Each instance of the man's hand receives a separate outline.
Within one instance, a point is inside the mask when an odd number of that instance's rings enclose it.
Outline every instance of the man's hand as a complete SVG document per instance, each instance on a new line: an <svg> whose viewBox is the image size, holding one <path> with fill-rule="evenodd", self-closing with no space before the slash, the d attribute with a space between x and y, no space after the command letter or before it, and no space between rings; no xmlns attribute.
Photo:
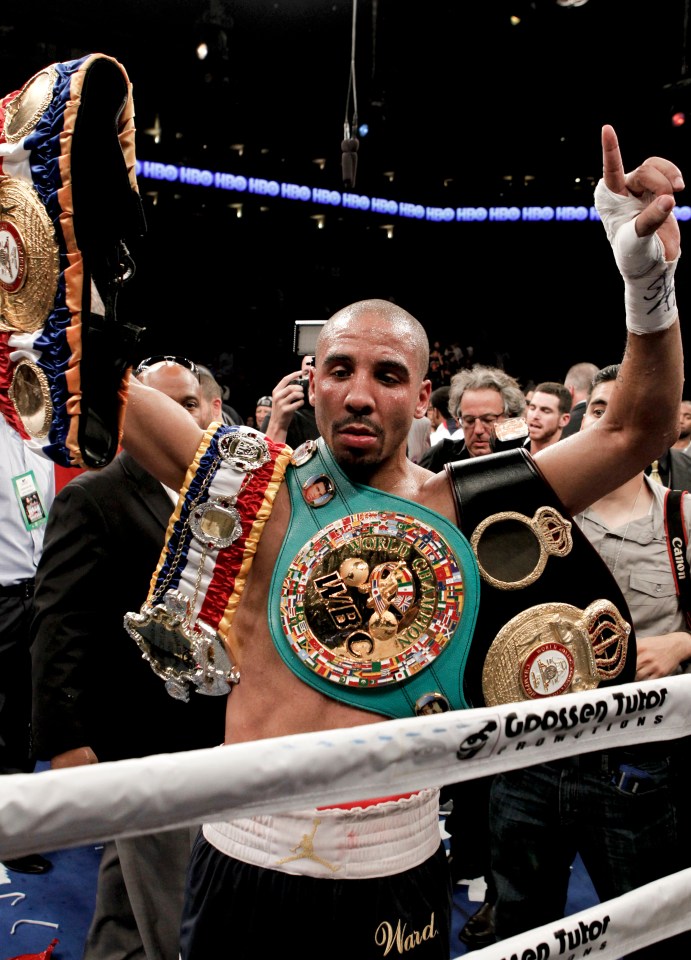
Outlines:
<svg viewBox="0 0 691 960"><path fill-rule="evenodd" d="M98 763L98 759L91 747L83 746L84 747L75 748L53 757L50 762L51 769L57 769Z"/></svg>
<svg viewBox="0 0 691 960"><path fill-rule="evenodd" d="M691 635L685 632L675 632L669 634L644 638L637 638L637 651L636 680L656 679L671 675L684 660L691 658Z"/></svg>
<svg viewBox="0 0 691 960"><path fill-rule="evenodd" d="M297 410L304 406L304 395L302 383L303 373L299 370L283 377L277 384L272 392L272 408L266 434L269 438L277 442L285 442L288 429Z"/></svg>
<svg viewBox="0 0 691 960"><path fill-rule="evenodd" d="M672 162L659 157L651 157L629 174L625 174L616 134L610 125L602 129L603 176L595 188L595 204L612 247L617 266L625 282L625 306L628 331L641 335L661 331L671 326L677 318L674 275L680 251L680 230L673 212L675 204L674 191L685 186L679 169Z"/></svg>
<svg viewBox="0 0 691 960"><path fill-rule="evenodd" d="M637 236L644 237L657 233L663 245L666 261L675 260L679 253L680 233L676 217L669 215L675 206L674 192L684 189L684 182L680 169L670 161L659 157L651 157L629 174L625 174L617 137L612 126L606 125L602 129L603 171L604 184L612 191L624 197L633 195L646 205L636 218L635 227Z"/></svg>

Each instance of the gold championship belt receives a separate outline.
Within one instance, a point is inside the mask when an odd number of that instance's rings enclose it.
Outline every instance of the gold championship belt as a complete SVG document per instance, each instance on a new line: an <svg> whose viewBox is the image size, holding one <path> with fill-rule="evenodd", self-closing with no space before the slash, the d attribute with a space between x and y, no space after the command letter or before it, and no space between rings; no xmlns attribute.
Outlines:
<svg viewBox="0 0 691 960"><path fill-rule="evenodd" d="M625 662L630 627L611 603L600 599L583 610L565 603L546 603L533 606L514 617L499 631L488 651L482 673L482 687L486 704L490 706L527 699L535 699L594 688L604 679L613 679L622 671ZM504 511L486 518L475 528L470 544L477 556L481 577L498 590L513 591L537 583L545 568L549 557L567 557L573 548L572 524L553 507L540 507L531 518L515 511Z"/></svg>
<svg viewBox="0 0 691 960"><path fill-rule="evenodd" d="M463 581L457 560L446 541L430 526L406 514L372 512L339 518L306 543L287 569L281 594L281 614L285 636L297 656L320 676L349 686L378 686L408 678L433 661L448 643L460 621L463 597Z"/></svg>
<svg viewBox="0 0 691 960"><path fill-rule="evenodd" d="M509 621L490 646L483 670L482 681L486 704L490 706L530 699L538 699L568 692L577 692L595 688L604 680L617 678L625 664L630 627L613 604L603 600L594 603L582 611L568 604L548 603L533 607Z"/></svg>
<svg viewBox="0 0 691 960"><path fill-rule="evenodd" d="M33 333L42 327L52 307L56 292L59 273L59 251L52 223L34 188L21 179L0 175L0 288L3 292L0 302L0 330Z"/></svg>
<svg viewBox="0 0 691 960"><path fill-rule="evenodd" d="M387 716L397 717L464 708L463 672L477 614L479 577L471 548L456 526L430 509L384 492L360 485L345 475L322 440L304 445L294 452L287 478L291 501L291 521L271 580L270 627L276 649L295 675L327 696Z"/></svg>
<svg viewBox="0 0 691 960"><path fill-rule="evenodd" d="M481 577L480 614L466 669L466 694L474 706L502 704L591 689L604 684L632 679L635 672L635 643L625 599L606 565L578 528L565 515L549 486L543 481L527 451L520 448L447 466L452 481L463 529L468 530ZM491 508L519 503L521 509L497 510Z"/></svg>
<svg viewBox="0 0 691 960"><path fill-rule="evenodd" d="M135 272L126 243L144 234L145 223L135 175L134 116L131 85L123 66L112 58L98 53L41 69L19 89L0 99L0 415L34 450L64 466L103 467L117 452L123 422L130 358L142 328L117 320L116 304L122 286Z"/></svg>

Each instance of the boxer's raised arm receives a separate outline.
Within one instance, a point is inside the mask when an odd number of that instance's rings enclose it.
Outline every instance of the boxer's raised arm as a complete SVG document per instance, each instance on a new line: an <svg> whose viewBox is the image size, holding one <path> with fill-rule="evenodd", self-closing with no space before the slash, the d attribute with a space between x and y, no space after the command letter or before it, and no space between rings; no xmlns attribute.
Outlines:
<svg viewBox="0 0 691 960"><path fill-rule="evenodd" d="M202 439L203 432L182 406L160 391L150 388L131 377L129 384L122 445L145 469L169 487L180 490L188 467L192 461Z"/></svg>

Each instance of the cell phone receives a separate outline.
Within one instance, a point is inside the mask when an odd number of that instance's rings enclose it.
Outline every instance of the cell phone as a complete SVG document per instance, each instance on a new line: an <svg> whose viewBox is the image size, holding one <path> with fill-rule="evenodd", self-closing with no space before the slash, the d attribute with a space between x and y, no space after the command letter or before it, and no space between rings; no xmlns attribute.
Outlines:
<svg viewBox="0 0 691 960"><path fill-rule="evenodd" d="M307 404L308 402L309 388L309 377L305 376L290 382L296 385L300 385L302 386L304 402Z"/></svg>

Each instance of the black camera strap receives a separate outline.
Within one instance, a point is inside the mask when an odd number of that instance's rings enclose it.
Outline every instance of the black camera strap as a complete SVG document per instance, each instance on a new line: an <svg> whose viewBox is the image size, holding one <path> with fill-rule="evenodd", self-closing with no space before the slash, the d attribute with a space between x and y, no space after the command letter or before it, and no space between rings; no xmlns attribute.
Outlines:
<svg viewBox="0 0 691 960"><path fill-rule="evenodd" d="M683 521L682 505L684 496L689 492L671 489L666 491L664 504L665 516L665 528L670 562L675 581L677 595L685 615L687 626L691 630L691 574L687 557L687 550L688 540L686 526Z"/></svg>

